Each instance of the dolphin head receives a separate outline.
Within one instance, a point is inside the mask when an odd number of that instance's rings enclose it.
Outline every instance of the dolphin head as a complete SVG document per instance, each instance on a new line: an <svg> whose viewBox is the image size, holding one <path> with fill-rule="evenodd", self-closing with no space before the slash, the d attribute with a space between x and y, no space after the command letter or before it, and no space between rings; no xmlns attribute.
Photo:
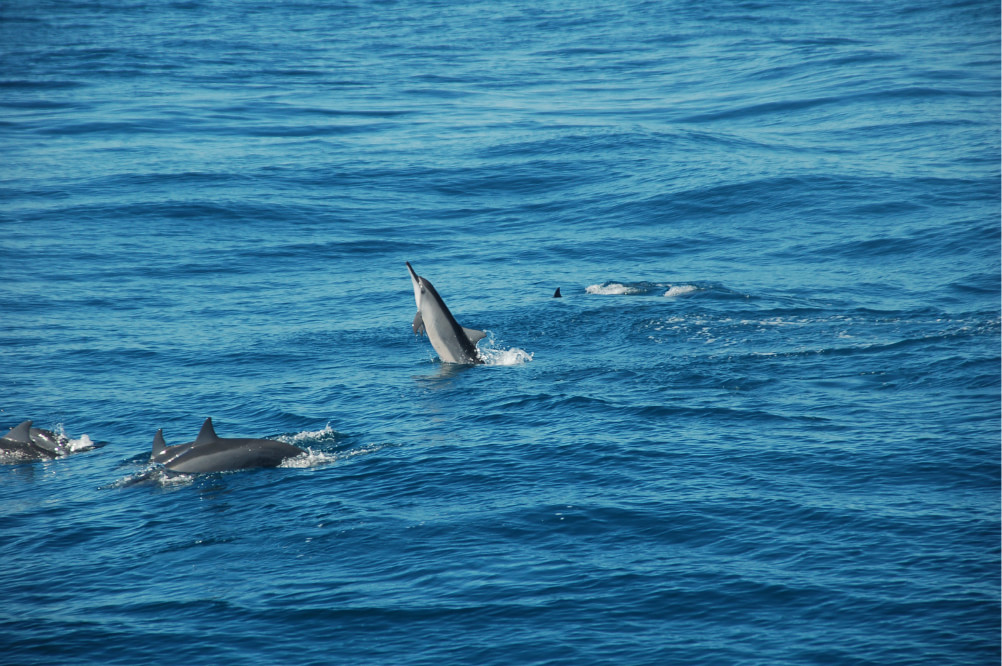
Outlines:
<svg viewBox="0 0 1002 666"><path fill-rule="evenodd" d="M405 262L411 278L414 291L415 299L417 307L420 311L424 279L417 275L409 263L410 262Z"/></svg>

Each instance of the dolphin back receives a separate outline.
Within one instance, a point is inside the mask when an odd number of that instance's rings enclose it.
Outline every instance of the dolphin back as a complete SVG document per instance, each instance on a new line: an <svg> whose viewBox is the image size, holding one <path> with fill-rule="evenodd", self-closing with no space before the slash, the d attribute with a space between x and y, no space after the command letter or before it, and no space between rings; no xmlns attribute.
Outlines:
<svg viewBox="0 0 1002 666"><path fill-rule="evenodd" d="M275 440L260 439L222 438L206 444L194 445L164 464L170 470L183 473L204 473L230 471L262 467L275 467L287 459L302 455L305 451L296 446Z"/></svg>

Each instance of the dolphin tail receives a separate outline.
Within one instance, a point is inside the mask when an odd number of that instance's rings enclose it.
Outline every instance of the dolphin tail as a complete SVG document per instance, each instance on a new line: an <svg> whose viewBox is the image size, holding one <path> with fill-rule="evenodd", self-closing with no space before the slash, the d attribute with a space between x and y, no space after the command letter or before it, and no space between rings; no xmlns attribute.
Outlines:
<svg viewBox="0 0 1002 666"><path fill-rule="evenodd" d="M471 343L475 344L480 340L486 337L486 332L478 330L466 328L464 326L463 330L466 335L469 339Z"/></svg>

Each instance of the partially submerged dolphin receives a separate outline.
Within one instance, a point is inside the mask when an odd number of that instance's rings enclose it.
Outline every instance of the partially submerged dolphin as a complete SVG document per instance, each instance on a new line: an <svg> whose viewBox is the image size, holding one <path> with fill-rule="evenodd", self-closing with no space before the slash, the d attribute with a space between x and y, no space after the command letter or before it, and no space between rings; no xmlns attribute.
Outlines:
<svg viewBox="0 0 1002 666"><path fill-rule="evenodd" d="M413 286L417 309L412 328L415 334L426 333L433 347L443 362L469 364L484 363L475 346L478 341L486 336L486 332L465 328L459 325L431 283L426 279L417 275L410 264L406 262Z"/></svg>
<svg viewBox="0 0 1002 666"><path fill-rule="evenodd" d="M0 438L0 451L15 454L18 458L35 460L42 459L50 459L68 454L70 450L67 446L68 438L58 435L50 431L32 427L32 420L27 420L12 429Z"/></svg>
<svg viewBox="0 0 1002 666"><path fill-rule="evenodd" d="M169 470L184 473L201 473L230 471L259 467L275 467L286 459L306 453L301 449L293 445L275 440L243 438L219 438L214 431L211 418L207 418L194 442L167 447L161 429L157 431L153 443L151 462L160 463Z"/></svg>

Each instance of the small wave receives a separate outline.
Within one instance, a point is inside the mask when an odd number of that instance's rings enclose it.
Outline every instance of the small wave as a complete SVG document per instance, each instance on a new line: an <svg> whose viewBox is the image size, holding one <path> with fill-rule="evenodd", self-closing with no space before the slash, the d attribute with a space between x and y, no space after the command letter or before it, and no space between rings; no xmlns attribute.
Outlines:
<svg viewBox="0 0 1002 666"><path fill-rule="evenodd" d="M680 284L644 282L626 284L615 282L608 282L600 284L594 284L585 288L586 293L597 295L639 295L661 293L665 297L671 298L699 291L702 287L692 284Z"/></svg>
<svg viewBox="0 0 1002 666"><path fill-rule="evenodd" d="M641 289L637 287L625 285L620 283L608 283L604 284L596 284L586 287L586 292L590 294L603 295L630 295L644 293Z"/></svg>
<svg viewBox="0 0 1002 666"><path fill-rule="evenodd" d="M694 285L679 285L675 286L671 286L662 296L671 298L694 292L698 290L698 287Z"/></svg>

